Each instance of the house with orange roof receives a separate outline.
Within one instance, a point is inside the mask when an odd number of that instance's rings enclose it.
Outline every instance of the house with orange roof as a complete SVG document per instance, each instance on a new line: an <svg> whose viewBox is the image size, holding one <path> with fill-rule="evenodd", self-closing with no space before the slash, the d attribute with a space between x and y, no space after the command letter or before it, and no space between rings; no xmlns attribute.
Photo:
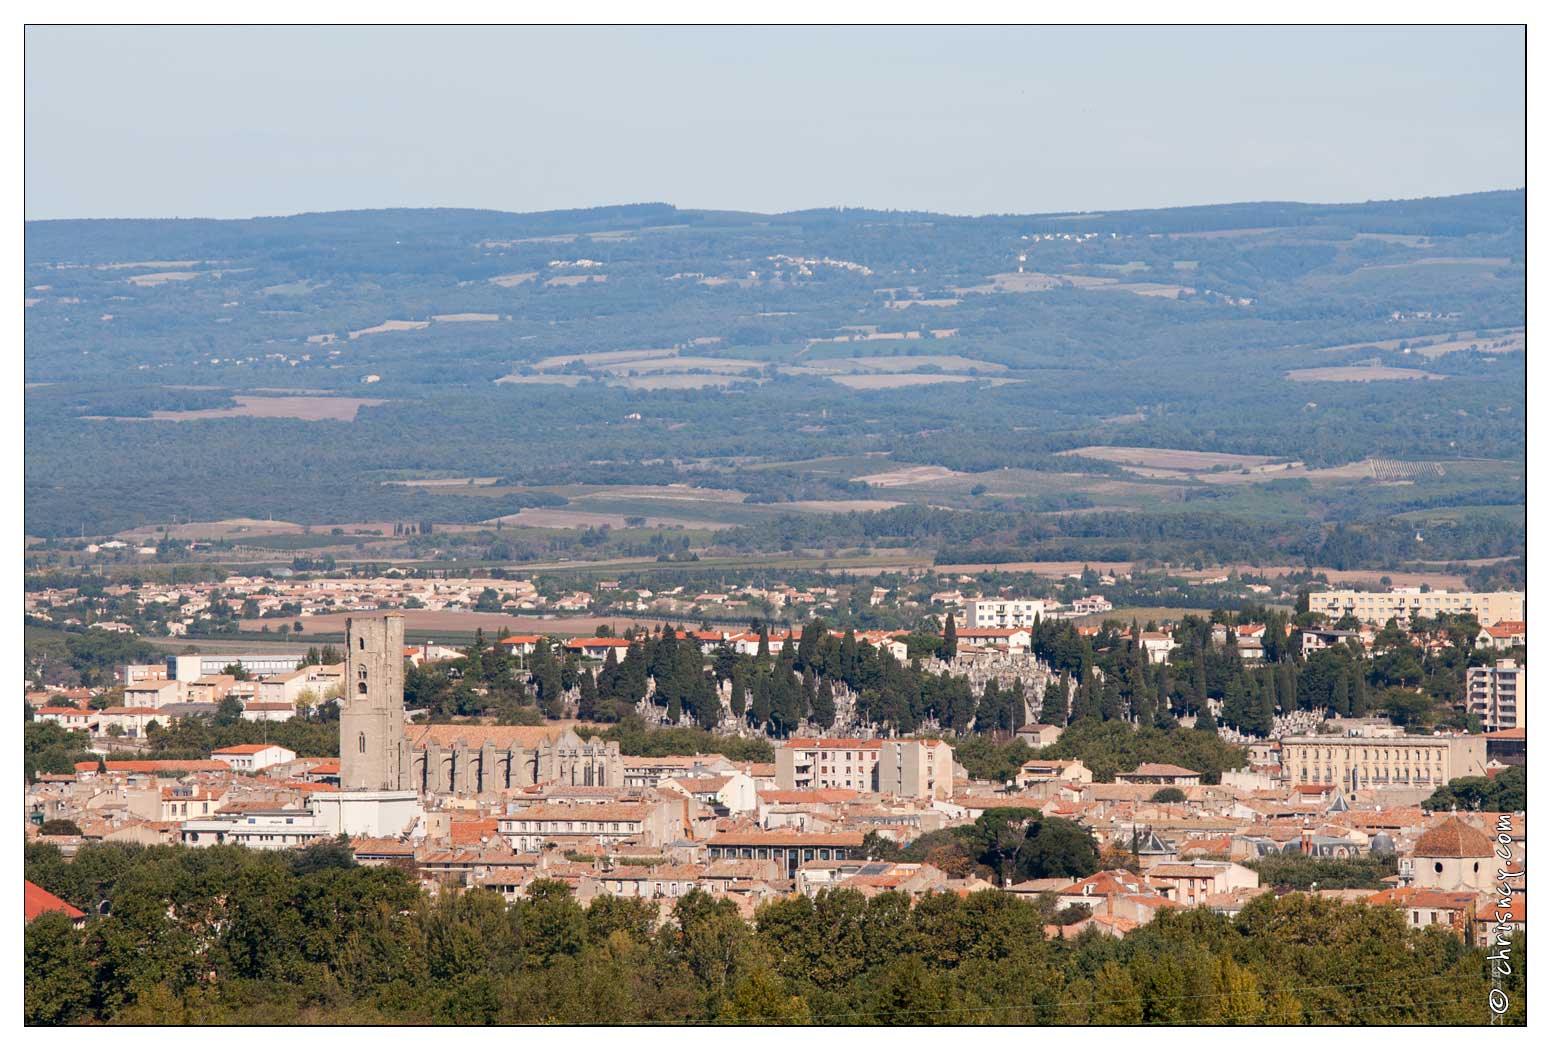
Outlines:
<svg viewBox="0 0 1551 1051"><path fill-rule="evenodd" d="M33 722L50 722L67 730L90 732L95 732L98 720L98 714L95 710L66 706L47 705L33 710Z"/></svg>
<svg viewBox="0 0 1551 1051"><path fill-rule="evenodd" d="M1164 890L1165 894L1173 900L1187 906L1203 904L1209 896L1242 889L1256 889L1260 885L1258 872L1231 861L1203 861L1173 862L1154 865L1147 870L1148 879Z"/></svg>
<svg viewBox="0 0 1551 1051"><path fill-rule="evenodd" d="M29 880L24 880L24 923L30 923L44 914L59 913L67 917L73 926L78 928L85 925L86 916L84 912Z"/></svg>
<svg viewBox="0 0 1551 1051"><path fill-rule="evenodd" d="M214 750L211 754L211 759L223 763L235 772L253 773L271 766L294 761L297 757L294 751L275 744L237 744Z"/></svg>
<svg viewBox="0 0 1551 1051"><path fill-rule="evenodd" d="M1515 933L1523 933L1526 929L1526 893L1521 891L1510 894L1506 906L1500 898L1485 898L1479 903L1475 917L1475 943L1478 947L1487 948L1503 943Z"/></svg>
<svg viewBox="0 0 1551 1051"><path fill-rule="evenodd" d="M1499 621L1488 627L1483 627L1476 639L1476 646L1481 649L1506 650L1518 646L1523 646L1527 644L1526 622L1522 620Z"/></svg>
<svg viewBox="0 0 1551 1051"><path fill-rule="evenodd" d="M616 660L623 660L631 644L628 640L615 637L594 637L590 638L574 638L563 643L564 649L590 659L605 660L610 652L614 653Z"/></svg>

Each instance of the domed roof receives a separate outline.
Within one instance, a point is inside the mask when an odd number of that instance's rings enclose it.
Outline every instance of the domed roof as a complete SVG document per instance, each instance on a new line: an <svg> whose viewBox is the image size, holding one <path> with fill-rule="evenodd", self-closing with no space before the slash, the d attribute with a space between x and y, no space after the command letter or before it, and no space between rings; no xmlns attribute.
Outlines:
<svg viewBox="0 0 1551 1051"><path fill-rule="evenodd" d="M1424 833L1417 842L1413 852L1415 856L1438 858L1477 858L1491 856L1494 852L1492 841L1485 833L1456 817L1451 816Z"/></svg>
<svg viewBox="0 0 1551 1051"><path fill-rule="evenodd" d="M1375 854L1394 853L1396 849L1393 838L1386 833L1381 832L1373 836L1370 842L1370 851Z"/></svg>

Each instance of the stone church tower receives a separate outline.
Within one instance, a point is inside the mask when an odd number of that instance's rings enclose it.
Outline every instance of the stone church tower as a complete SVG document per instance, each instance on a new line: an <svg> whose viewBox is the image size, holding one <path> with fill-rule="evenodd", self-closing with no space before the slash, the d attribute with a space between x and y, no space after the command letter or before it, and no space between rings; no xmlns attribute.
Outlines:
<svg viewBox="0 0 1551 1051"><path fill-rule="evenodd" d="M410 754L405 735L404 680L404 621L401 615L391 614L378 618L351 618L346 621L345 694L341 698L340 758L341 788L345 791L402 791L410 788Z"/></svg>

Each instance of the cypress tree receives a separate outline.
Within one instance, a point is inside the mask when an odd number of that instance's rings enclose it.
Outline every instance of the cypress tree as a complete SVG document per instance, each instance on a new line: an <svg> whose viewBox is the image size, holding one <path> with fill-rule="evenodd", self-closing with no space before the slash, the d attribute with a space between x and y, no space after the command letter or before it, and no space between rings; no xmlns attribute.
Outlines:
<svg viewBox="0 0 1551 1051"><path fill-rule="evenodd" d="M747 692L746 675L743 665L739 664L734 667L731 674L730 706L734 716L740 719L744 717L747 705Z"/></svg>
<svg viewBox="0 0 1551 1051"><path fill-rule="evenodd" d="M836 714L836 710L833 690L828 679L824 679L820 682L813 705L813 720L819 727L827 729L833 724Z"/></svg>

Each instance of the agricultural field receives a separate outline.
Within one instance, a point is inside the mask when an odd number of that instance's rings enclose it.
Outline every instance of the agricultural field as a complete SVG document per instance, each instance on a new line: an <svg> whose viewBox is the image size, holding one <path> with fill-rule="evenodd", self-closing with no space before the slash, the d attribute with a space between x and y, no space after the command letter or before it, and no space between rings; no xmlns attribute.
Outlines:
<svg viewBox="0 0 1551 1051"><path fill-rule="evenodd" d="M1286 377L1296 382L1364 382L1406 380L1443 380L1444 376L1422 370L1373 365L1302 368L1288 371Z"/></svg>
<svg viewBox="0 0 1551 1051"><path fill-rule="evenodd" d="M1455 339L1451 336L1393 339L1331 347L1319 348L1322 353L1345 353L1369 350L1398 351L1407 350L1428 359L1434 359L1458 352L1469 351L1494 355L1526 352L1526 331L1522 328L1507 328L1466 333Z"/></svg>
<svg viewBox="0 0 1551 1051"><path fill-rule="evenodd" d="M147 417L82 417L86 419L109 419L183 422L234 418L283 419L353 422L360 408L385 404L384 399L325 396L274 396L234 395L235 407L191 410L155 410Z"/></svg>
<svg viewBox="0 0 1551 1051"><path fill-rule="evenodd" d="M1125 448L1110 446L1086 446L1067 451L1071 455L1107 460L1128 466L1153 467L1191 472L1208 471L1219 468L1246 469L1268 469L1270 465L1279 463L1277 458L1266 456L1240 455L1228 453L1177 449Z"/></svg>

